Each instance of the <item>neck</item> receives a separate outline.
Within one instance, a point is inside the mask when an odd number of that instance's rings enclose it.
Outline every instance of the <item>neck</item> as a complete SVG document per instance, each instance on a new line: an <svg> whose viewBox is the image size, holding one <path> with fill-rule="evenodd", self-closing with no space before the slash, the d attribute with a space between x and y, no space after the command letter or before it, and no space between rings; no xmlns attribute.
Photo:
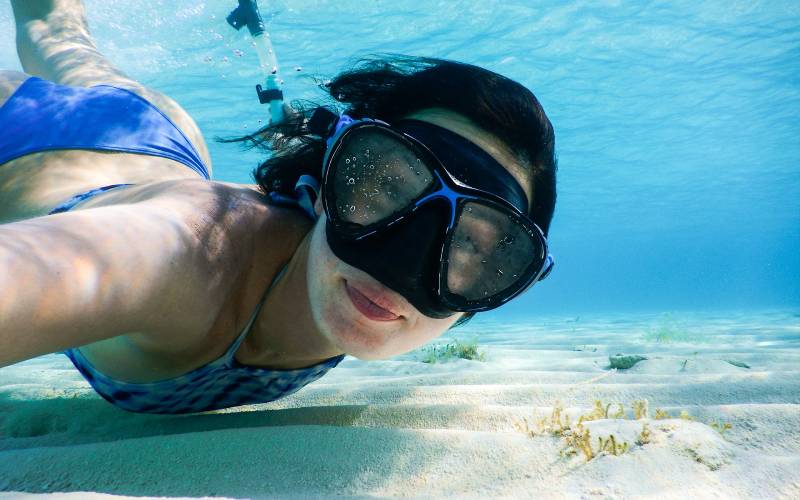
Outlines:
<svg viewBox="0 0 800 500"><path fill-rule="evenodd" d="M299 368L312 365L342 353L319 330L313 318L307 284L308 248L312 232L309 231L292 256L283 275L274 283L258 315L251 331L243 343L239 358L241 363L283 369ZM280 271L283 266L279 266L276 273Z"/></svg>

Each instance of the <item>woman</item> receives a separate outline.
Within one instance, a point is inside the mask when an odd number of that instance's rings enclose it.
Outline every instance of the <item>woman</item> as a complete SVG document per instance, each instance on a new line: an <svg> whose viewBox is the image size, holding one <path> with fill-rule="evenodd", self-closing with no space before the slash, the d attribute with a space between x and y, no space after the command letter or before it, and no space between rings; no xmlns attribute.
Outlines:
<svg viewBox="0 0 800 500"><path fill-rule="evenodd" d="M13 1L18 51L25 73L0 72L0 267L0 366L63 350L100 395L125 410L156 413L194 412L278 399L322 376L347 354L366 360L382 359L410 351L469 319L475 312L498 307L547 275L552 267L545 240L555 203L554 131L534 95L521 85L481 68L443 60L402 57L372 60L337 76L323 87L348 109L340 116L318 106L289 110L287 121L238 140L262 146L275 154L255 171L256 186L210 181L211 165L204 139L192 119L174 101L131 80L97 52L87 30L83 6L78 0Z"/></svg>

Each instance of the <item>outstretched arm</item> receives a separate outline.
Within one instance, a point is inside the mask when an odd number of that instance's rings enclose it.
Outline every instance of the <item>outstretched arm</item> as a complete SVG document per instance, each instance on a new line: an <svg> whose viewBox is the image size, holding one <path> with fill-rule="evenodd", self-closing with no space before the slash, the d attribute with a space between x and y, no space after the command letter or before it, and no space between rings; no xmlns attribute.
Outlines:
<svg viewBox="0 0 800 500"><path fill-rule="evenodd" d="M202 247L195 234L167 207L152 203L139 203L83 210L0 225L0 366L127 333L167 332L181 336L202 334L214 322L214 306L207 303L209 286L214 280Z"/></svg>

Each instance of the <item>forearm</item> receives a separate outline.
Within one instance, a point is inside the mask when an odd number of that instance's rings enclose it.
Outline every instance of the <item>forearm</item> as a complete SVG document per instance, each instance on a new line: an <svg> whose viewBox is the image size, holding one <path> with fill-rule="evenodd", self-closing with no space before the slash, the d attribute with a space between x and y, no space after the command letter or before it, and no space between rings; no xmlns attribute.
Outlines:
<svg viewBox="0 0 800 500"><path fill-rule="evenodd" d="M202 331L213 322L215 311L199 291L213 278L202 264L202 248L170 211L156 204L149 206L133 204L84 210L0 225L0 366L129 333Z"/></svg>
<svg viewBox="0 0 800 500"><path fill-rule="evenodd" d="M98 305L91 303L92 283L97 277L90 264L73 259L67 242L42 236L20 224L0 225L0 366L86 343L92 340L94 330L88 325ZM82 302L84 306L80 312L74 307ZM81 319L70 321L70 317ZM65 309L64 304L72 304Z"/></svg>

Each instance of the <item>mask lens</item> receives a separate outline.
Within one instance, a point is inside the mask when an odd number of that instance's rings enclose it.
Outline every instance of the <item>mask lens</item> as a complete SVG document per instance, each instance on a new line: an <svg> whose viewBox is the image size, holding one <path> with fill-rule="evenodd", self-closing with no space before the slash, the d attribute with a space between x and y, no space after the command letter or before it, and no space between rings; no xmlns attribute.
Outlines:
<svg viewBox="0 0 800 500"><path fill-rule="evenodd" d="M446 283L449 293L462 297L466 301L485 300L494 296L507 295L508 291L527 279L541 266L543 255L543 248L538 239L531 235L520 219L487 203L470 201L465 203L459 215L449 244L446 268Z"/></svg>
<svg viewBox="0 0 800 500"><path fill-rule="evenodd" d="M364 126L350 131L336 152L330 166L329 204L335 210L337 226L356 233L395 217L412 206L414 201L434 183L434 177L422 153L398 135L376 126Z"/></svg>

